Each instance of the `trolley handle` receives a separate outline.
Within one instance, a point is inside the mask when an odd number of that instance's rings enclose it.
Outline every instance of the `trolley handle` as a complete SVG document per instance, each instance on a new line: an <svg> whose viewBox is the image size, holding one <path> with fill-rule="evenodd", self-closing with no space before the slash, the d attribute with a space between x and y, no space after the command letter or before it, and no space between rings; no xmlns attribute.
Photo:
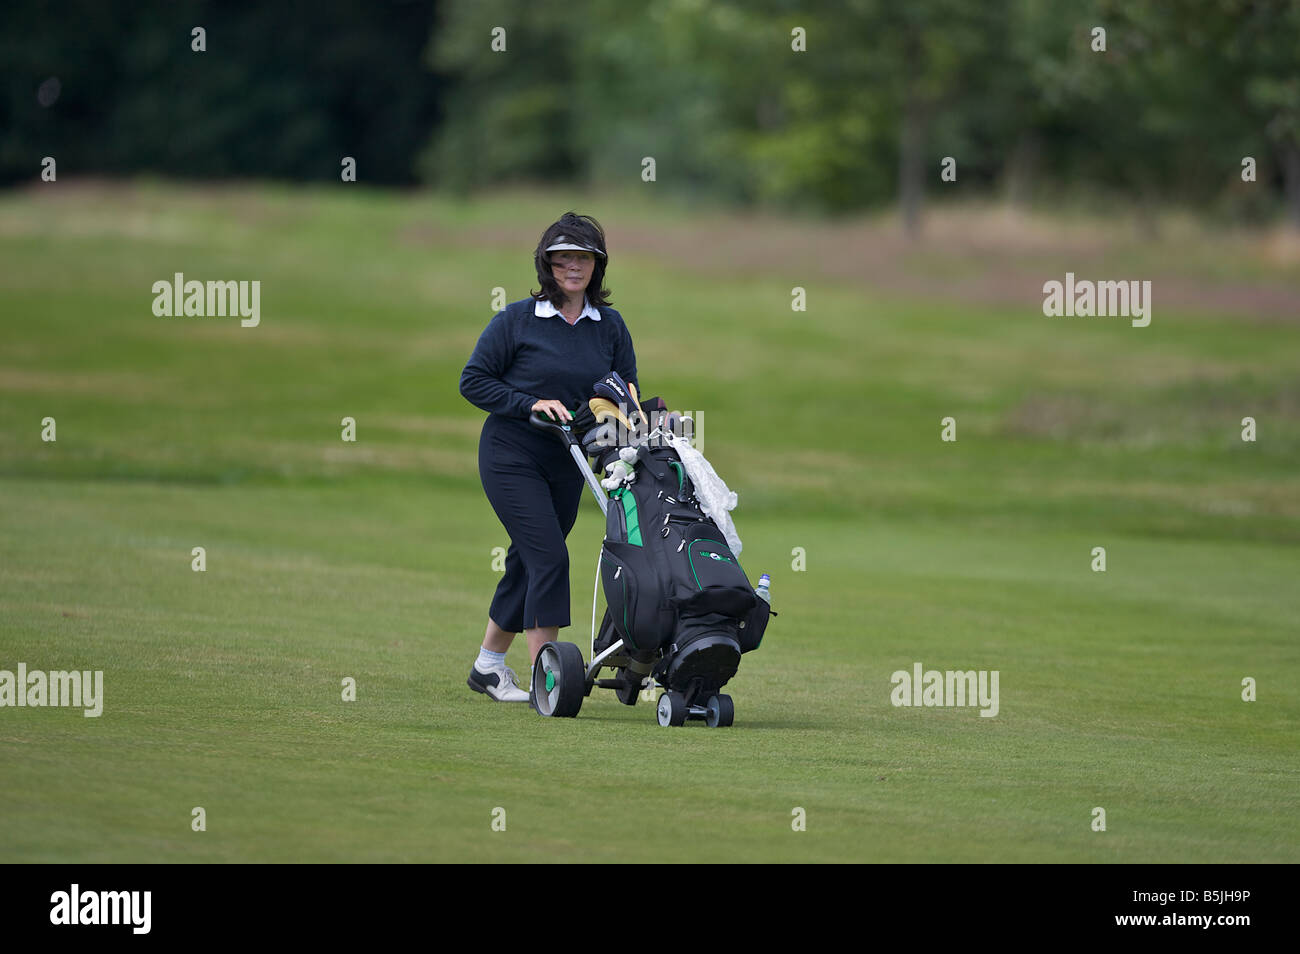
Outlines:
<svg viewBox="0 0 1300 954"><path fill-rule="evenodd" d="M539 412L532 411L529 418L529 423L540 430L552 432L563 442L569 446L578 446L578 439L570 423L563 423L555 421L543 415Z"/></svg>

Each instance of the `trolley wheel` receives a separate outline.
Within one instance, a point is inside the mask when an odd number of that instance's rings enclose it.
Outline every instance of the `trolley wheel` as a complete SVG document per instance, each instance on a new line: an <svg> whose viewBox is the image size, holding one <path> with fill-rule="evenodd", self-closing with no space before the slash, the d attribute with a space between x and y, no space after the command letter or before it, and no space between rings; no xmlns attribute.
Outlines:
<svg viewBox="0 0 1300 954"><path fill-rule="evenodd" d="M639 686L630 686L619 687L614 691L618 701L627 706L633 706L637 703L639 695L642 690ZM632 678L624 671L624 678Z"/></svg>
<svg viewBox="0 0 1300 954"><path fill-rule="evenodd" d="M685 722L689 711L684 696L679 692L670 690L663 693L660 697L657 709L657 716L660 726L682 726Z"/></svg>
<svg viewBox="0 0 1300 954"><path fill-rule="evenodd" d="M710 727L720 727L732 726L734 719L734 705L730 695L719 694L711 697L706 704L707 713L706 724Z"/></svg>
<svg viewBox="0 0 1300 954"><path fill-rule="evenodd" d="M537 711L540 715L550 717L573 717L578 714L585 696L586 670L580 649L576 644L565 642L547 642L540 650L533 671L533 689Z"/></svg>

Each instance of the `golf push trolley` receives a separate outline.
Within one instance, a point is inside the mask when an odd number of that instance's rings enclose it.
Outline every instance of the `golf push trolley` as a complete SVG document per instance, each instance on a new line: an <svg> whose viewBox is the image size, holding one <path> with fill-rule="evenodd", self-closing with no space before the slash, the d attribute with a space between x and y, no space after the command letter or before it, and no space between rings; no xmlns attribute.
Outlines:
<svg viewBox="0 0 1300 954"><path fill-rule="evenodd" d="M636 481L608 492L601 486L571 425L532 413L529 423L564 442L606 517L606 534L600 551L596 587L603 585L607 606L599 628L596 624L596 589L593 593L592 631L589 664L575 643L555 641L543 645L533 667L531 694L534 709L544 717L575 717L594 688L611 689L622 704L634 706L643 691L664 688L655 708L660 726L679 726L696 719L711 727L732 725L734 701L720 690L737 673L742 654L758 647L770 616L777 615L752 587L716 523L703 513L682 460L662 431L663 420L637 447Z"/></svg>

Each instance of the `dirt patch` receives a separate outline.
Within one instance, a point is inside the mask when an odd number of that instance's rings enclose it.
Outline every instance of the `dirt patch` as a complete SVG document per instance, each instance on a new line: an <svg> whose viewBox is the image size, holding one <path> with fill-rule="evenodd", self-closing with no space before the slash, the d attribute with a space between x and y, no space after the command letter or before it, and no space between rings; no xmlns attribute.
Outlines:
<svg viewBox="0 0 1300 954"><path fill-rule="evenodd" d="M755 271L778 274L818 275L867 285L876 293L994 305L1014 305L1037 313L1043 302L1042 283L1073 271L1081 278L1137 278L1152 281L1152 298L1157 308L1242 315L1269 323L1300 324L1300 287L1281 278L1254 281L1201 279L1166 270L1149 262L1130 264L1129 245L1096 229L1006 215L951 212L934 216L922 238L908 239L890 219L875 219L848 225L788 225L760 220L719 222L702 229L680 227L624 230L617 235L620 247L639 254L649 254L704 271ZM1289 246L1272 236L1258 236L1237 252L1261 260L1287 258Z"/></svg>
<svg viewBox="0 0 1300 954"><path fill-rule="evenodd" d="M1000 205L932 206L920 237L906 237L895 214L867 215L840 221L817 221L754 213L683 209L676 215L638 213L610 197L606 216L615 271L620 255L644 256L695 273L777 275L794 285L825 278L863 286L875 296L955 301L963 304L1003 306L1034 312L1041 310L1043 283L1073 271L1079 278L1151 280L1156 322L1162 310L1230 315L1261 324L1300 325L1300 235L1285 229L1252 232L1215 230L1195 223L1172 222L1157 240L1138 237L1129 221L1022 212ZM225 215L240 229L292 226L317 197L314 191L267 193L254 184L159 184L82 179L61 181L56 189L34 185L22 191L22 202L0 215L0 234L105 234L158 241L193 241L204 227L184 217L186 210ZM450 226L431 215L396 227L391 240L402 247L441 247L453 244L509 249L527 257L544 222L517 221L510 208L524 203L505 198L487 204L486 213L501 212L491 224ZM589 203L598 215L603 201L597 194Z"/></svg>
<svg viewBox="0 0 1300 954"><path fill-rule="evenodd" d="M804 279L823 277L867 286L874 294L934 299L1041 310L1044 282L1072 271L1080 278L1152 280L1152 297L1158 309L1230 314L1267 323L1300 324L1300 285L1294 265L1300 264L1300 239L1283 230L1215 237L1198 233L1166 239L1156 243L1139 241L1126 226L1070 221L990 207L932 210L920 238L904 236L896 217L881 215L844 222L791 221L762 215L709 213L669 224L608 223L612 258L625 254L651 257L694 272L717 274L758 273ZM535 229L511 225L464 227L451 232L424 222L403 227L396 238L404 244L429 245L456 243L484 247L532 248ZM1196 262L1242 261L1270 274L1257 280L1217 278L1196 270Z"/></svg>

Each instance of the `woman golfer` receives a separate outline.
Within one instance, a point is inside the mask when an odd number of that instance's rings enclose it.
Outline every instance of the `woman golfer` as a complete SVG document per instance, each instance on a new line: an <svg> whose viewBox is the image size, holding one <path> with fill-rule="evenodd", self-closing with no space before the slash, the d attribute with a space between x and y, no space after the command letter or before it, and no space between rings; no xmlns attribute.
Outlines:
<svg viewBox="0 0 1300 954"><path fill-rule="evenodd" d="M585 482L563 443L527 423L532 410L556 420L573 420L573 412L592 396L592 385L614 370L640 391L632 340L620 314L609 306L609 291L603 287L607 258L604 232L594 218L569 212L545 230L533 256L541 290L495 314L483 332L460 377L460 394L487 413L479 444L479 474L488 499L511 539L502 576L491 602L484 639L468 680L469 687L498 701L524 702L530 698L504 660L516 633L525 631L531 664L545 642L556 640L559 628L570 625L568 554L565 540L574 523Z"/></svg>

